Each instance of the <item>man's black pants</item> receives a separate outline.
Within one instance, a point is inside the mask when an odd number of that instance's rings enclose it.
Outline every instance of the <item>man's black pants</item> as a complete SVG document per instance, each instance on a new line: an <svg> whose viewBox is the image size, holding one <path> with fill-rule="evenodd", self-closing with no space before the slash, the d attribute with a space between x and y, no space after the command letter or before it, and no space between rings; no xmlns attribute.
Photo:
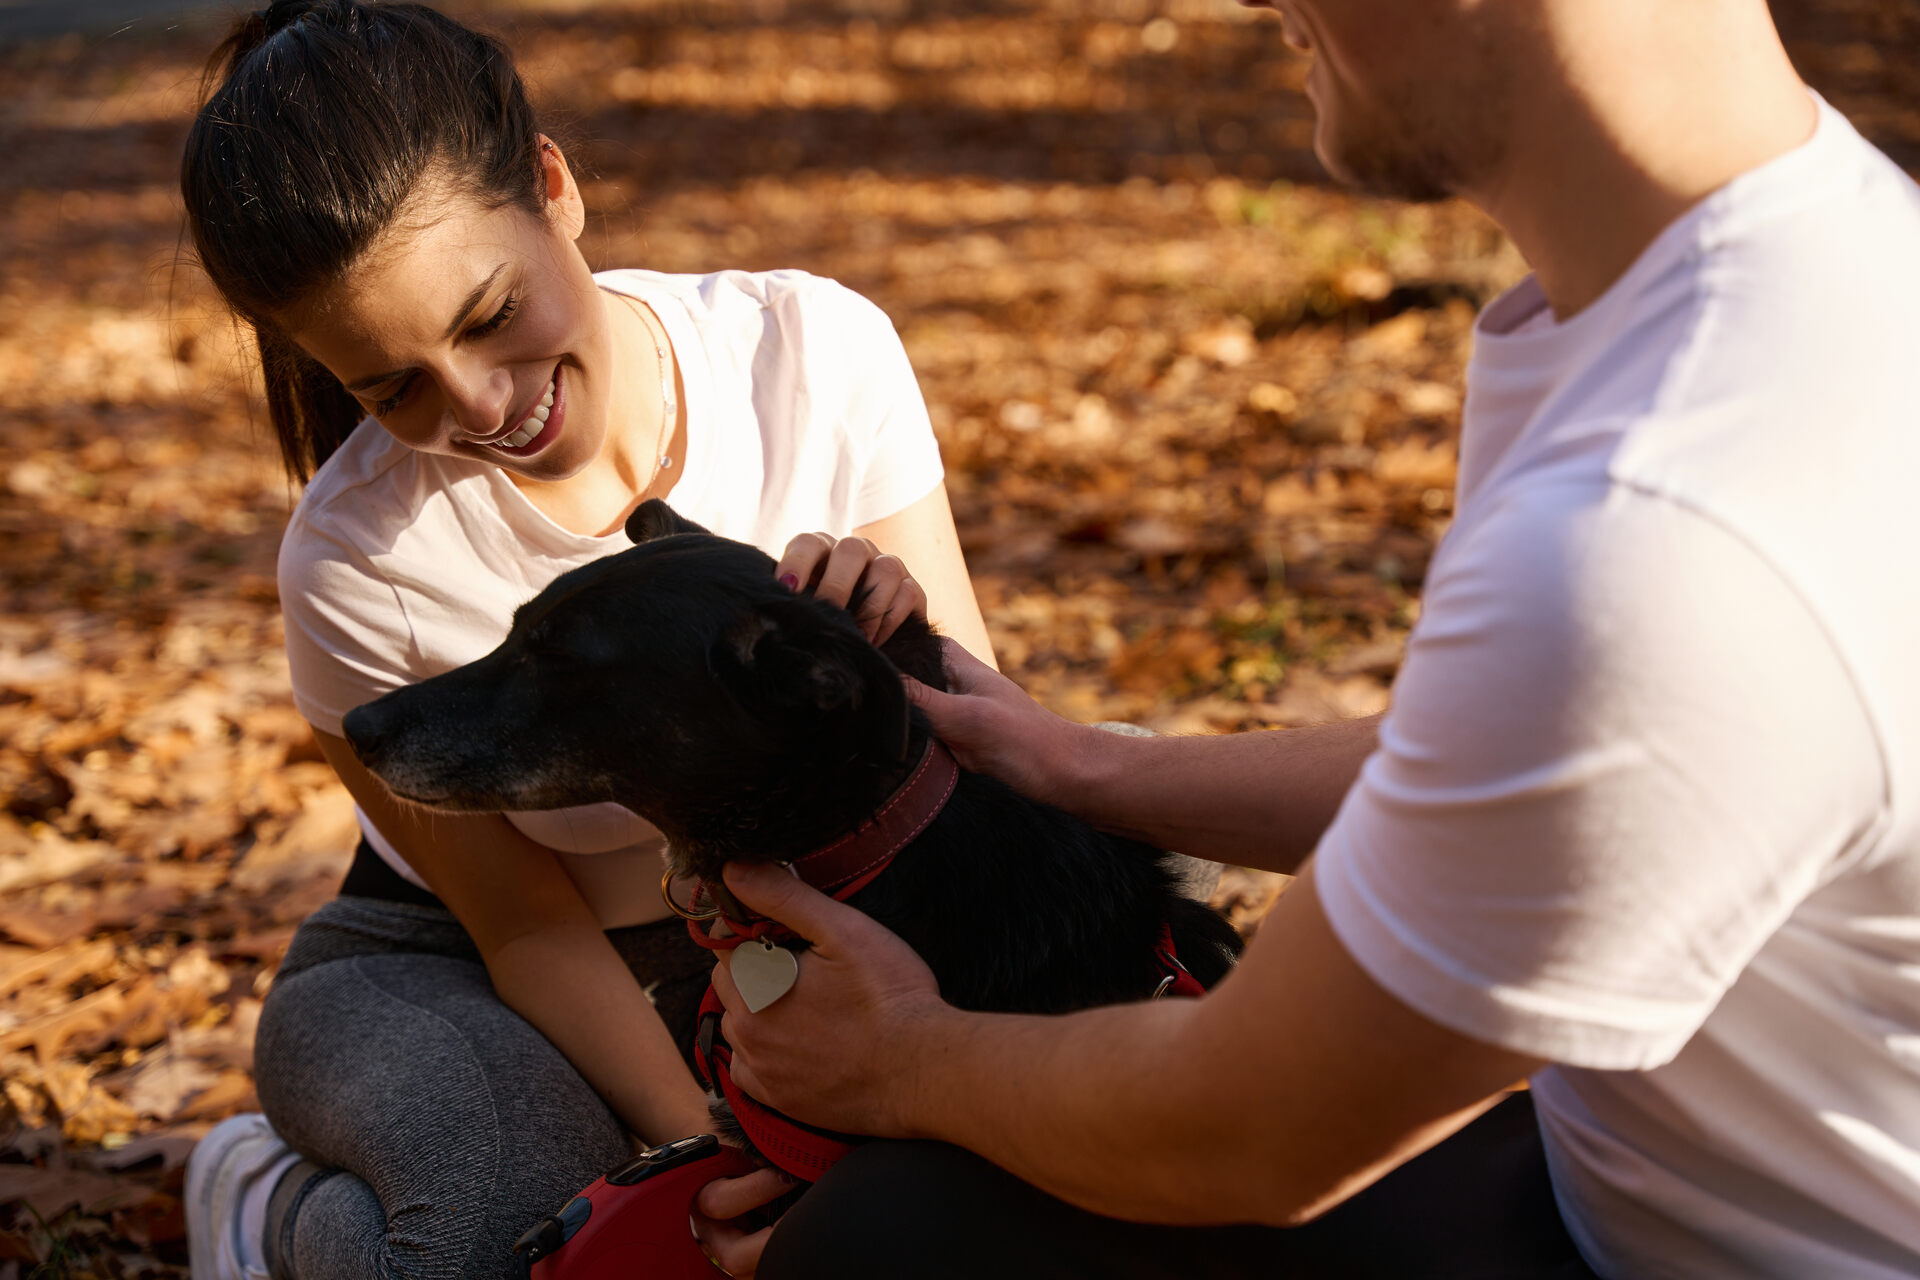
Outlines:
<svg viewBox="0 0 1920 1280"><path fill-rule="evenodd" d="M1552 1195L1530 1095L1519 1092L1478 1120L1311 1224L1289 1230L1263 1227L1170 1228L1122 1222L1071 1207L959 1148L923 1142L875 1142L857 1149L806 1194L776 1229L758 1274L762 1280L1020 1280L1030 1277L1097 1277L1101 1280L1202 1280L1283 1277L1305 1280L1594 1280L1564 1229Z"/></svg>

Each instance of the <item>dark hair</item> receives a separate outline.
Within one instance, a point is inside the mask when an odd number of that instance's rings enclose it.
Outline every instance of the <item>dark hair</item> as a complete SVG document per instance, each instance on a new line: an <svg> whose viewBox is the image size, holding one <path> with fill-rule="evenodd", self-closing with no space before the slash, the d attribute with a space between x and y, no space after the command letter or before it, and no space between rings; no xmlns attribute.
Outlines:
<svg viewBox="0 0 1920 1280"><path fill-rule="evenodd" d="M253 328L260 352L269 412L288 473L303 483L345 440L364 414L356 401L325 368L294 346L276 319L345 272L385 229L428 175L494 209L514 204L536 213L545 206L535 116L508 49L423 5L362 0L276 0L238 23L208 62L207 93L186 140L181 179L188 226L200 262L230 306Z"/></svg>

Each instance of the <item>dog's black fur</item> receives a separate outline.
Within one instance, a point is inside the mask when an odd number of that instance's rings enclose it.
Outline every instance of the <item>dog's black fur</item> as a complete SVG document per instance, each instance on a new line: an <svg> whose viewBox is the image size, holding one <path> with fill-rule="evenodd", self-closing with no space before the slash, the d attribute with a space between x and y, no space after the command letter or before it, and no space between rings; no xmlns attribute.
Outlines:
<svg viewBox="0 0 1920 1280"><path fill-rule="evenodd" d="M627 521L634 548L563 575L517 612L508 638L489 656L351 711L343 728L354 751L398 796L430 806L466 810L530 810L616 800L665 832L676 872L718 884L726 860L789 860L848 833L875 811L918 759L928 725L906 698L898 672L944 689L940 644L923 619L909 619L876 651L843 609L785 590L762 551L712 535L653 500ZM1241 944L1218 914L1178 893L1170 854L1096 829L1056 808L1024 798L990 777L963 771L949 805L853 903L900 935L930 964L945 999L964 1009L1047 1014L1147 997L1164 976L1153 949L1165 923L1188 970L1209 986L1228 970Z"/></svg>

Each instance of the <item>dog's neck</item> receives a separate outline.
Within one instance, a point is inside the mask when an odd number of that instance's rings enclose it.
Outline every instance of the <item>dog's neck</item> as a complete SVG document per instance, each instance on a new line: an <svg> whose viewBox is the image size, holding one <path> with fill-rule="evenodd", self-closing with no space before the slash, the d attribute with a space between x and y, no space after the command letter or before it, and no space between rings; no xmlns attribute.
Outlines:
<svg viewBox="0 0 1920 1280"><path fill-rule="evenodd" d="M837 841L871 818L901 787L925 755L930 732L916 714L903 761L882 760L863 755L837 760L830 758L796 762L758 784L734 793L723 810L675 821L670 817L659 824L668 837L669 861L676 874L718 882L720 869L728 860L791 862Z"/></svg>

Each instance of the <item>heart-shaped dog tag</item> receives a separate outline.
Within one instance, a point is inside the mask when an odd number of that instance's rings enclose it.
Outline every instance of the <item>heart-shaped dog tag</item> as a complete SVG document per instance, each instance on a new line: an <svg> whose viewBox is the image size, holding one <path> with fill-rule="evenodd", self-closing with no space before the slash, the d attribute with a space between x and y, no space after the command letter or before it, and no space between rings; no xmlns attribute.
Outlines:
<svg viewBox="0 0 1920 1280"><path fill-rule="evenodd" d="M744 942L730 952L729 968L734 982L750 1012L757 1013L774 1003L792 988L798 977L798 960L794 953L761 937Z"/></svg>

